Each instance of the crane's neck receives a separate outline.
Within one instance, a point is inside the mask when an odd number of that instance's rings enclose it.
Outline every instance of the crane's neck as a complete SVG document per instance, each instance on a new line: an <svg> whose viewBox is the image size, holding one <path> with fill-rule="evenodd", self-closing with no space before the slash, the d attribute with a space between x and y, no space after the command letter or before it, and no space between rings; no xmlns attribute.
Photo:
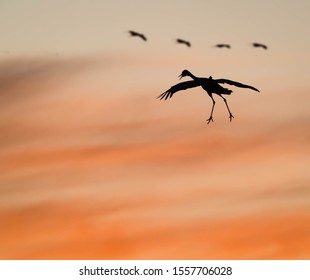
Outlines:
<svg viewBox="0 0 310 280"><path fill-rule="evenodd" d="M199 78L194 75L190 72L188 70L188 76L189 76L194 80L198 80Z"/></svg>

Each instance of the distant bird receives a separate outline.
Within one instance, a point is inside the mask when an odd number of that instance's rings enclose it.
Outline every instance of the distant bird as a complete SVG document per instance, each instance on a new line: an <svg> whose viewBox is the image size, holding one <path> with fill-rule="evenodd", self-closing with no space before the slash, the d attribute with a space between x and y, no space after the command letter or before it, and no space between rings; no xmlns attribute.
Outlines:
<svg viewBox="0 0 310 280"><path fill-rule="evenodd" d="M134 37L138 37L145 41L147 41L147 39L144 34L140 33L130 30L131 31L128 31L130 35Z"/></svg>
<svg viewBox="0 0 310 280"><path fill-rule="evenodd" d="M258 43L252 43L252 46L258 48L262 48L266 50L269 48L264 44Z"/></svg>
<svg viewBox="0 0 310 280"><path fill-rule="evenodd" d="M220 48L228 48L228 49L232 47L228 44L218 44L216 45L215 46L215 47Z"/></svg>
<svg viewBox="0 0 310 280"><path fill-rule="evenodd" d="M188 47L191 47L191 43L188 41L181 39L177 38L179 39L176 39L176 42L180 44L184 44Z"/></svg>
<svg viewBox="0 0 310 280"><path fill-rule="evenodd" d="M188 76L192 78L192 80L184 82L179 83L173 86L169 89L156 98L164 99L171 98L173 94L179 91L200 86L206 91L212 100L213 104L210 116L207 120L208 125L212 121L213 123L213 112L215 105L215 101L212 95L213 93L219 95L224 101L228 110L229 114L230 122L234 118L225 99L221 94L227 95L231 95L232 91L218 84L224 83L235 86L244 88L248 88L259 92L259 90L251 86L243 84L233 81L225 79L218 79L214 80L211 76L208 78L201 78L195 76L187 70L185 70L179 75L180 79L183 77Z"/></svg>

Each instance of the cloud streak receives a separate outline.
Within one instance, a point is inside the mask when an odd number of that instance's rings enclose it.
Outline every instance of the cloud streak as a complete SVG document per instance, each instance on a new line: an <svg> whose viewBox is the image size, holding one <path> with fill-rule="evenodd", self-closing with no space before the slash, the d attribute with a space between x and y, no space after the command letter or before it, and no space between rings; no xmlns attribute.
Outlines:
<svg viewBox="0 0 310 280"><path fill-rule="evenodd" d="M309 177L308 173L309 135L309 119L307 113L296 111L294 122L289 118L277 124L268 112L263 116L254 110L247 121L241 117L231 123L220 118L225 108L220 106L215 124L207 126L203 120L206 104L200 105L194 97L190 100L182 94L172 103L159 103L153 95L157 90L150 86L137 91L135 85L123 91L120 87L111 92L112 82L101 76L102 70L107 71L105 60L78 59L56 62L29 60L22 65L16 62L1 67L2 97L8 96L10 102L0 104L0 210L1 231L0 236L0 258L21 259L150 259L189 258L214 259L281 258L285 259L310 258L307 251L309 215ZM27 97L22 94L30 88L35 89ZM116 70L125 68L113 64Z"/></svg>

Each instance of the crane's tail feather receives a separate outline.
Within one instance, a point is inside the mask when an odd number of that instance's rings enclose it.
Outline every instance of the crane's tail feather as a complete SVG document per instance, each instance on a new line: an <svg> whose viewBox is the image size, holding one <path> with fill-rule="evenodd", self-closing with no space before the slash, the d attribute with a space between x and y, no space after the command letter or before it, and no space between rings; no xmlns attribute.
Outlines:
<svg viewBox="0 0 310 280"><path fill-rule="evenodd" d="M229 89L223 88L226 90L221 93L222 94L227 95L231 95L231 94L233 91Z"/></svg>

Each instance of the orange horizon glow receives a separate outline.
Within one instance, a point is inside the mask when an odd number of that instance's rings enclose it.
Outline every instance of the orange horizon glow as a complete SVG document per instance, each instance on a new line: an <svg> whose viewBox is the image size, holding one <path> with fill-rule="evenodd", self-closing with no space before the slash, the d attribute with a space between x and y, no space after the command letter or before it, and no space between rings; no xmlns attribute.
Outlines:
<svg viewBox="0 0 310 280"><path fill-rule="evenodd" d="M178 81L177 76L182 69L174 70L178 55L167 61L167 68L164 73L160 73L161 62L156 65L156 56L149 58L155 66L145 63L144 57L130 56L123 61L102 56L98 57L8 59L0 66L1 97L0 124L0 193L0 259L310 259L309 152L309 98L307 85L300 85L297 92L291 92L292 85L285 89L267 84L260 94L236 88L233 94L227 98L235 117L230 124L225 105L217 98L213 124L205 124L211 108L211 99L199 89L182 93L164 102L155 98ZM235 76L243 77L240 82L253 82L255 75L250 74L243 76L241 70ZM261 88L265 80L259 80L253 85ZM196 61L192 68L201 69L201 64ZM150 75L142 74L150 69Z"/></svg>

